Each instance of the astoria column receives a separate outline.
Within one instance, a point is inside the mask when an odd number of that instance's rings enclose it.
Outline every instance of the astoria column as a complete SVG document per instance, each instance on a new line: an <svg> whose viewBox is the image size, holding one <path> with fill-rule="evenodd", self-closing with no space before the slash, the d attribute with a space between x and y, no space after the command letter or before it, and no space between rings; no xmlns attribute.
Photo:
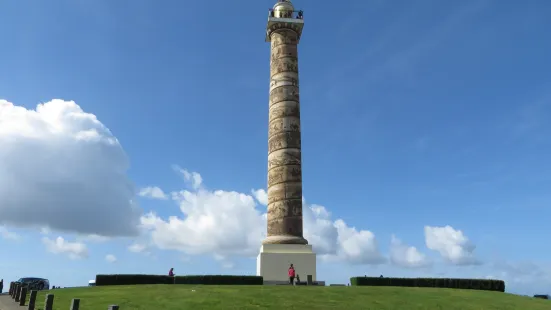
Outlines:
<svg viewBox="0 0 551 310"><path fill-rule="evenodd" d="M267 238L263 241L263 245L274 244L298 244L305 245L309 243L303 236L302 195L301 140L299 83L298 64L298 51L297 46L300 40L304 23L302 11L295 11L293 4L288 0L279 0L269 14L266 36L266 41L271 43L268 145L268 191Z"/></svg>

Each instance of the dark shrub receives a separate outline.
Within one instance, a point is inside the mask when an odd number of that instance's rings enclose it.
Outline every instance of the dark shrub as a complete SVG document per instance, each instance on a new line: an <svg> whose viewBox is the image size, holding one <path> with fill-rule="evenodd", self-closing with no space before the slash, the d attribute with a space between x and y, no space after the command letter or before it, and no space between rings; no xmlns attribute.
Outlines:
<svg viewBox="0 0 551 310"><path fill-rule="evenodd" d="M477 279L463 279L441 278L391 278L369 277L354 277L350 279L351 286L388 286L411 287L427 287L450 288L470 289L481 290L487 290L505 292L505 283L501 280Z"/></svg>
<svg viewBox="0 0 551 310"><path fill-rule="evenodd" d="M117 285L127 285L150 284L174 284L174 277L163 275L151 275L129 274L115 274L113 275L96 275L96 286Z"/></svg>
<svg viewBox="0 0 551 310"><path fill-rule="evenodd" d="M208 275L186 276L180 276L172 277L164 275L115 274L113 275L96 275L96 286L119 285L159 284L193 284L216 285L263 285L263 278L259 276L243 276L221 275Z"/></svg>
<svg viewBox="0 0 551 310"><path fill-rule="evenodd" d="M213 285L263 285L263 277L259 276L245 276L223 275L190 275L188 276L176 276L174 283L177 284L190 284Z"/></svg>

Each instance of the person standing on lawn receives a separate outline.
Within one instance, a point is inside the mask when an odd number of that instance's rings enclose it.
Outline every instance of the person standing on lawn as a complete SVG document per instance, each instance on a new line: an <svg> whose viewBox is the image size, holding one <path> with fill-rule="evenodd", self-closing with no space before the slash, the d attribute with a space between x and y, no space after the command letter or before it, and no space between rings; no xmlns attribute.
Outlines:
<svg viewBox="0 0 551 310"><path fill-rule="evenodd" d="M169 271L169 274L168 275L172 277L174 276L174 274L173 269L175 268L171 268Z"/></svg>
<svg viewBox="0 0 551 310"><path fill-rule="evenodd" d="M290 264L290 266L288 270L289 282L292 285L294 285L295 271L293 264Z"/></svg>

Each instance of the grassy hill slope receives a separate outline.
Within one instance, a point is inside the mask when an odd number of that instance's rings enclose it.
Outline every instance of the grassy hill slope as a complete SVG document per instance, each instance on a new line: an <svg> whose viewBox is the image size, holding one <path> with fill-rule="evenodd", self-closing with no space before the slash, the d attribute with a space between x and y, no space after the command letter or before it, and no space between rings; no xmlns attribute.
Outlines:
<svg viewBox="0 0 551 310"><path fill-rule="evenodd" d="M489 309L503 310L512 309L551 310L551 301L496 292L449 289L385 287L318 287L258 286L203 286L181 285L141 285L139 286L116 286L58 289L49 292L55 294L54 309L68 309L72 298L81 298L81 310L105 310L109 304L118 304L122 310L145 310L162 309L166 310L195 309L344 309L350 310L359 309L440 309L450 310ZM43 304L45 292L41 292L37 299L37 309L43 309Z"/></svg>

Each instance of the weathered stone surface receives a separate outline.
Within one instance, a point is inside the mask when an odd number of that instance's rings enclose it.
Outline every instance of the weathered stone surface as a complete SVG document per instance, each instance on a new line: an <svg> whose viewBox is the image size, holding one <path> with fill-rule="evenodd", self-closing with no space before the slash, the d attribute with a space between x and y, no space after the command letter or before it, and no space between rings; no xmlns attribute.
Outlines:
<svg viewBox="0 0 551 310"><path fill-rule="evenodd" d="M296 86L282 86L274 89L270 94L270 105L272 105L278 103L282 101L294 101L298 102L300 100L299 95L299 88Z"/></svg>
<svg viewBox="0 0 551 310"><path fill-rule="evenodd" d="M297 199L289 200L280 200L268 205L267 211L271 214L273 218L298 217L302 216L302 199Z"/></svg>
<svg viewBox="0 0 551 310"><path fill-rule="evenodd" d="M267 224L268 228L268 232L272 235L284 235L299 236L301 237L303 233L302 222L303 221L302 216L298 217L289 217L277 219L269 219Z"/></svg>
<svg viewBox="0 0 551 310"><path fill-rule="evenodd" d="M283 200L294 199L302 199L302 182L290 183L281 183L273 185L268 188L268 204ZM270 216L268 213L268 217Z"/></svg>
<svg viewBox="0 0 551 310"><path fill-rule="evenodd" d="M287 165L283 166L275 167L268 171L268 185L269 187L276 184L280 183L297 182L301 182L302 178L302 171L300 165Z"/></svg>
<svg viewBox="0 0 551 310"><path fill-rule="evenodd" d="M282 150L275 151L269 154L268 159L268 171L276 167L288 165L301 165L301 151L298 149L280 149Z"/></svg>
<svg viewBox="0 0 551 310"><path fill-rule="evenodd" d="M297 72L298 70L298 59L294 57L283 57L285 58L280 58L272 59L271 64L271 76L278 74L282 72Z"/></svg>
<svg viewBox="0 0 551 310"><path fill-rule="evenodd" d="M271 26L271 70L269 110L268 149L268 209L267 238L264 243L277 243L308 244L303 237L301 147L299 90L298 83L298 35L296 30L285 29L284 25Z"/></svg>
<svg viewBox="0 0 551 310"><path fill-rule="evenodd" d="M282 149L290 148L301 149L301 136L299 131L294 132L282 132L275 134L269 138L268 143L268 152L270 153Z"/></svg>
<svg viewBox="0 0 551 310"><path fill-rule="evenodd" d="M270 81L270 87L269 91L270 93L274 90L279 87L286 86L292 86L299 87L299 80L297 75L295 72L291 72L287 71L288 72L282 72L273 76L272 77Z"/></svg>
<svg viewBox="0 0 551 310"><path fill-rule="evenodd" d="M298 42L298 35L296 30L281 29L279 28L285 27L285 23L280 23L282 24L277 24L272 27L273 31L279 29L281 30L272 32L270 37L271 39L271 48L272 50L277 47L284 44L297 46Z"/></svg>
<svg viewBox="0 0 551 310"><path fill-rule="evenodd" d="M285 57L290 57L297 58L298 54L298 49L297 45L285 44L284 45L280 45L273 48L271 53L272 59L277 59Z"/></svg>
<svg viewBox="0 0 551 310"><path fill-rule="evenodd" d="M269 110L269 121L271 122L278 118L289 117L295 117L300 118L300 107L298 102L294 101L282 101L272 105Z"/></svg>
<svg viewBox="0 0 551 310"><path fill-rule="evenodd" d="M269 131L268 136L270 137L278 133L284 132L287 131L300 131L300 119L297 117L293 117L287 116L289 117L284 117L275 119L269 123Z"/></svg>

